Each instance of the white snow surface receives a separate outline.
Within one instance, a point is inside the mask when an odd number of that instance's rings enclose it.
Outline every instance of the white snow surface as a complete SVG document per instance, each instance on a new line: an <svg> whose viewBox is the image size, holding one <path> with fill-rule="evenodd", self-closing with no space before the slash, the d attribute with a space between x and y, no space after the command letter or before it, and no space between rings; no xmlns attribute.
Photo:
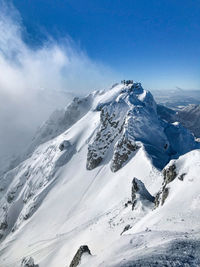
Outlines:
<svg viewBox="0 0 200 267"><path fill-rule="evenodd" d="M71 126L65 122L67 126L55 123L50 135L42 127L46 141L37 139L37 147L28 158L0 178L0 232L2 236L0 250L0 267L19 267L24 257L32 257L35 263L42 267L57 267L68 266L81 245L88 245L92 255L81 260L80 266L153 266L153 260L170 265L170 257L174 256L178 266L200 266L200 260L196 252L200 247L200 226L199 222L200 214L200 151L191 133L179 125L175 125L164 122L157 116L156 105L151 93L137 86L119 84L107 91L95 92L88 97L88 106L84 107L74 120ZM118 120L124 120L122 131L108 148L101 163L92 170L86 170L88 145L95 144L98 148L95 137L101 127L100 114L104 107L120 116ZM162 163L174 157L168 164L166 168L172 164L176 166L177 177L169 184L169 194L164 204L155 209L152 205L146 206L140 203L134 211L130 205L125 205L131 198L131 191L132 181L134 177L142 181L149 192L154 196L162 188L163 178L162 172L155 163L159 161L159 155ZM139 148L136 153L131 154L129 158L117 172L112 172L110 166L115 148L115 144L124 136L138 144ZM185 256L181 259L179 249L182 245L185 249ZM126 225L130 225L130 229L121 234ZM60 149L60 144L68 144L64 149ZM178 179L184 173L184 180ZM63 132L59 129L55 127L62 127ZM189 257L191 253L193 258Z"/></svg>

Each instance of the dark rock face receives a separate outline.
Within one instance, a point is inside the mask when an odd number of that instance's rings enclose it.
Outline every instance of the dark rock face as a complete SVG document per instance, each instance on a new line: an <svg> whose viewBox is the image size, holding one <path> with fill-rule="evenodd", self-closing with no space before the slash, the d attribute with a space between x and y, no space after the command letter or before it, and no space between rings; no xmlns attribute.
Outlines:
<svg viewBox="0 0 200 267"><path fill-rule="evenodd" d="M8 224L6 220L5 220L1 222L0 223L0 230L5 230L8 226Z"/></svg>
<svg viewBox="0 0 200 267"><path fill-rule="evenodd" d="M7 228L8 226L8 218L7 218L8 216L7 211L7 207L3 207L2 213L1 215L0 226L0 230L2 233L1 233L3 237L3 233Z"/></svg>
<svg viewBox="0 0 200 267"><path fill-rule="evenodd" d="M7 194L7 202L9 203L13 202L16 196L19 192L23 185L23 182L19 182L16 186L9 190L9 192Z"/></svg>
<svg viewBox="0 0 200 267"><path fill-rule="evenodd" d="M38 267L40 266L36 264L35 266L34 261L32 257L26 257L24 258L23 258L21 263L21 267Z"/></svg>
<svg viewBox="0 0 200 267"><path fill-rule="evenodd" d="M60 151L64 151L62 150L69 148L71 145L69 141L68 140L64 140L59 146Z"/></svg>
<svg viewBox="0 0 200 267"><path fill-rule="evenodd" d="M170 166L166 169L165 168L163 172L164 178L164 184L166 185L171 182L175 179L177 175L176 171L176 167L175 164L173 164Z"/></svg>
<svg viewBox="0 0 200 267"><path fill-rule="evenodd" d="M181 174L178 178L179 180L183 181L186 174L187 173L185 173Z"/></svg>
<svg viewBox="0 0 200 267"><path fill-rule="evenodd" d="M133 143L124 136L116 143L115 149L113 157L111 164L111 170L114 172L118 171L129 158L130 154L135 151L139 148L135 143Z"/></svg>
<svg viewBox="0 0 200 267"><path fill-rule="evenodd" d="M146 200L153 203L155 199L147 190L143 182L137 179L138 178L133 178L132 185L132 210L134 210L138 200Z"/></svg>
<svg viewBox="0 0 200 267"><path fill-rule="evenodd" d="M98 152L94 147L90 146L88 147L87 162L86 166L87 170L91 170L98 166L101 162L103 158L103 156L102 158L99 154L98 156Z"/></svg>
<svg viewBox="0 0 200 267"><path fill-rule="evenodd" d="M10 203L14 200L15 196L15 192L9 192L7 195L7 202Z"/></svg>
<svg viewBox="0 0 200 267"><path fill-rule="evenodd" d="M55 164L56 167L60 167L66 164L67 164L67 163L73 156L76 151L76 149L75 144L71 144L68 140L64 140L59 146L59 148L62 153L60 153L60 155Z"/></svg>
<svg viewBox="0 0 200 267"><path fill-rule="evenodd" d="M156 209L160 204L160 198L161 192L160 191L156 194L154 202L155 206Z"/></svg>
<svg viewBox="0 0 200 267"><path fill-rule="evenodd" d="M78 266L81 261L81 258L83 254L86 254L91 255L91 253L87 245L84 245L80 247L76 253L69 267L74 267Z"/></svg>
<svg viewBox="0 0 200 267"><path fill-rule="evenodd" d="M128 205L132 205L132 201L130 200L129 200L123 205L126 207L128 207Z"/></svg>
<svg viewBox="0 0 200 267"><path fill-rule="evenodd" d="M122 234L132 228L131 227L128 223L128 225L126 225L120 235L122 235Z"/></svg>
<svg viewBox="0 0 200 267"><path fill-rule="evenodd" d="M160 204L160 202L162 206L163 205L169 194L169 187L168 189L167 185L174 180L177 176L176 170L176 166L177 165L173 164L168 167L169 168L164 169L163 174L164 178L163 185L161 191L157 193L154 203L155 203L155 207L158 207ZM183 174L183 177L181 174L181 179L183 179L183 178L185 174Z"/></svg>
<svg viewBox="0 0 200 267"><path fill-rule="evenodd" d="M163 190L162 194L161 205L163 205L169 194L169 188L165 187Z"/></svg>
<svg viewBox="0 0 200 267"><path fill-rule="evenodd" d="M92 144L88 146L88 150L86 168L89 170L91 170L98 166L101 162L105 156L110 146L118 135L122 132L124 122L120 122L120 116L116 114L115 109L115 105L113 106L104 106L101 110L100 119L101 125Z"/></svg>

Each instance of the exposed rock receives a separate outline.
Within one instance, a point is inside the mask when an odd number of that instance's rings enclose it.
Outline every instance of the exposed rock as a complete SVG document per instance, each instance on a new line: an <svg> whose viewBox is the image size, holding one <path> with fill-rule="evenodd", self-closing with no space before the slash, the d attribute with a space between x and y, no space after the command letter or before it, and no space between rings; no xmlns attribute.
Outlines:
<svg viewBox="0 0 200 267"><path fill-rule="evenodd" d="M62 153L61 153L55 164L56 167L60 167L66 164L67 164L67 162L71 159L73 155L76 151L74 143L73 146L69 141L65 140L60 144L59 149L64 152Z"/></svg>
<svg viewBox="0 0 200 267"><path fill-rule="evenodd" d="M71 262L69 267L74 267L78 266L81 261L81 259L84 253L85 254L91 255L91 253L87 245L82 245L84 246L80 246L80 247L76 253L72 261L73 262Z"/></svg>
<svg viewBox="0 0 200 267"><path fill-rule="evenodd" d="M176 166L174 163L167 168L163 170L163 173L164 179L162 188L156 195L154 203L155 203L155 208L157 208L160 204L160 202L162 206L163 205L169 194L169 188L166 186L170 183L177 177ZM179 178L180 180L184 178L185 174L182 174Z"/></svg>
<svg viewBox="0 0 200 267"><path fill-rule="evenodd" d="M34 194L29 187L28 187L26 191L24 192L23 201L25 203L27 203L31 198L32 196L33 198Z"/></svg>
<svg viewBox="0 0 200 267"><path fill-rule="evenodd" d="M5 220L1 222L0 223L0 230L5 230L8 226L8 224L6 220Z"/></svg>
<svg viewBox="0 0 200 267"><path fill-rule="evenodd" d="M0 230L5 231L6 230L8 226L7 217L7 207L3 207L3 209L0 218L1 216L0 225Z"/></svg>
<svg viewBox="0 0 200 267"><path fill-rule="evenodd" d="M20 189L21 187L22 189L23 184L20 180L20 182L12 188L10 190L7 195L7 202L9 203L13 202L13 201L18 193Z"/></svg>
<svg viewBox="0 0 200 267"><path fill-rule="evenodd" d="M15 196L15 192L11 191L12 192L8 192L7 197L7 202L10 203L14 200Z"/></svg>
<svg viewBox="0 0 200 267"><path fill-rule="evenodd" d="M22 267L39 267L39 265L38 264L34 264L34 259L31 257L25 257L22 259L21 266Z"/></svg>
<svg viewBox="0 0 200 267"><path fill-rule="evenodd" d="M165 168L163 172L164 178L164 184L166 185L171 182L175 179L177 175L176 171L176 167L175 164L173 164L170 166L166 169Z"/></svg>
<svg viewBox="0 0 200 267"><path fill-rule="evenodd" d="M125 137L127 136L123 135L123 137L119 140L115 146L115 148L113 158L111 164L111 169L114 173L115 172L120 169L123 165L129 158L130 154L134 151L136 151L139 147L132 141Z"/></svg>
<svg viewBox="0 0 200 267"><path fill-rule="evenodd" d="M122 111L118 110L117 111L118 106L114 104L102 107L100 117L100 121L101 123L99 131L97 133L93 143L88 146L88 150L86 168L89 170L91 170L98 166L106 155L107 152L110 146L118 135L122 132L124 121L122 120L121 122L119 113Z"/></svg>
<svg viewBox="0 0 200 267"><path fill-rule="evenodd" d="M112 158L110 166L112 171L115 172L125 165L142 143L146 152L150 155L153 164L156 168L161 169L168 163L170 159L175 158L196 148L200 148L200 144L194 141L194 137L191 132L183 127L179 124L174 122L176 112L161 106L158 108L151 93L143 89L140 83L133 82L133 84L125 84L114 99L110 98L101 100L93 111L100 111L100 127L92 142L88 145L88 150L86 167L88 170L92 170L100 164L105 157L108 161ZM170 124L164 119L170 114L171 118Z"/></svg>
<svg viewBox="0 0 200 267"><path fill-rule="evenodd" d="M181 174L178 178L179 180L183 181L186 174L187 173L185 173Z"/></svg>
<svg viewBox="0 0 200 267"><path fill-rule="evenodd" d="M122 234L132 228L131 227L128 223L128 225L126 225L120 235L122 235Z"/></svg>
<svg viewBox="0 0 200 267"><path fill-rule="evenodd" d="M132 210L134 210L136 206L138 199L139 201L146 200L153 203L155 199L147 190L143 182L137 179L138 178L133 178L132 185Z"/></svg>
<svg viewBox="0 0 200 267"><path fill-rule="evenodd" d="M160 202L160 198L161 192L160 191L156 194L154 202L155 205L155 209L156 208L159 206Z"/></svg>
<svg viewBox="0 0 200 267"><path fill-rule="evenodd" d="M36 199L35 202L30 202L26 208L24 212L24 214L22 214L24 220L28 220L33 214L37 208L38 204Z"/></svg>
<svg viewBox="0 0 200 267"><path fill-rule="evenodd" d="M101 162L103 158L104 157L99 156L97 151L94 149L95 148L89 145L88 149L87 160L86 168L89 170L91 170L98 166Z"/></svg>
<svg viewBox="0 0 200 267"><path fill-rule="evenodd" d="M71 145L69 141L68 140L64 140L59 146L60 151L64 151L62 150L69 148Z"/></svg>
<svg viewBox="0 0 200 267"><path fill-rule="evenodd" d="M163 205L169 194L169 188L165 187L162 192L161 206L162 205Z"/></svg>
<svg viewBox="0 0 200 267"><path fill-rule="evenodd" d="M132 205L132 201L130 200L129 200L123 205L126 207L128 207L128 205Z"/></svg>

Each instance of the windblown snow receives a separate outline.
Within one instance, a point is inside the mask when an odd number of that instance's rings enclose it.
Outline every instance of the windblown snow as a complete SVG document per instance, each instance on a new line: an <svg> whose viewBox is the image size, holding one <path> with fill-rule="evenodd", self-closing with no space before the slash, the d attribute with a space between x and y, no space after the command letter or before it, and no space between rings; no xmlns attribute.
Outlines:
<svg viewBox="0 0 200 267"><path fill-rule="evenodd" d="M17 166L0 177L0 235L1 239L0 256L0 266L5 267L29 266L33 267L92 266L200 266L200 223L200 177L200 144L196 142L193 134L179 123L163 119L168 113L158 112L159 108L150 92L143 89L140 83L118 84L108 90L95 92L84 98L76 98L65 110L55 112L46 123L41 126L27 152L27 158Z"/></svg>

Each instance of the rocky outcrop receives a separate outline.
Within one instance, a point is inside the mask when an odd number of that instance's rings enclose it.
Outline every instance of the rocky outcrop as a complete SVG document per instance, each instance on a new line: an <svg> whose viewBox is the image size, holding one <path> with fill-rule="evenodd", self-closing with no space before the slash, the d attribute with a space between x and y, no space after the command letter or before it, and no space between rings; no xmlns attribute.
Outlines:
<svg viewBox="0 0 200 267"><path fill-rule="evenodd" d="M111 164L111 170L114 172L118 171L123 165L126 161L127 162L132 152L136 151L139 148L134 141L129 140L124 134L120 140L119 140L115 146L115 148Z"/></svg>
<svg viewBox="0 0 200 267"><path fill-rule="evenodd" d="M8 226L7 219L5 216L0 223L0 230L4 230L7 229Z"/></svg>
<svg viewBox="0 0 200 267"><path fill-rule="evenodd" d="M158 107L157 106L151 93L143 89L140 83L124 85L114 96L110 96L106 101L104 99L97 103L94 112L100 112L100 126L98 131L88 147L86 169L91 170L98 166L105 157L107 162L111 160L111 171L115 172L125 165L135 153L139 147L143 146L145 150L151 158L153 164L156 168L161 169L173 158L175 158L196 148L200 148L200 144L194 141L194 137L191 132L183 127L178 123L174 122L174 112L162 106ZM167 122L165 118L171 115L172 119Z"/></svg>
<svg viewBox="0 0 200 267"><path fill-rule="evenodd" d="M132 195L131 193L132 201L132 210L134 210L138 201L146 201L152 203L153 203L155 199L154 198L148 191L145 186L144 183L136 178L133 178L132 185Z"/></svg>
<svg viewBox="0 0 200 267"><path fill-rule="evenodd" d="M67 140L64 140L59 146L60 151L62 152L57 159L57 160L55 164L56 167L60 167L66 164L67 164L67 162L71 159L73 155L76 151L75 145L73 144L71 144L71 142Z"/></svg>
<svg viewBox="0 0 200 267"><path fill-rule="evenodd" d="M8 227L8 210L7 206L4 206L1 211L0 216L0 233L1 237L0 239L3 237L4 233Z"/></svg>
<svg viewBox="0 0 200 267"><path fill-rule="evenodd" d="M129 224L127 225L126 225L120 235L121 235L125 232L132 228Z"/></svg>
<svg viewBox="0 0 200 267"><path fill-rule="evenodd" d="M163 173L164 177L164 186L165 186L169 183L173 181L176 177L177 175L176 171L176 167L175 164L172 164L172 165L165 169L164 169Z"/></svg>
<svg viewBox="0 0 200 267"><path fill-rule="evenodd" d="M104 157L105 157L108 150L111 145L115 139L121 132L122 131L124 122L119 115L119 111L117 110L117 106L114 104L111 105L102 107L100 117L100 128L96 135L95 139L94 139L93 143L88 146L88 150L86 168L89 170L91 170L98 166Z"/></svg>
<svg viewBox="0 0 200 267"><path fill-rule="evenodd" d="M62 151L70 147L71 145L71 144L68 140L64 140L59 146L60 151Z"/></svg>
<svg viewBox="0 0 200 267"><path fill-rule="evenodd" d="M31 257L25 257L22 259L21 266L22 267L39 267L39 265L38 264L34 264L34 259Z"/></svg>
<svg viewBox="0 0 200 267"><path fill-rule="evenodd" d="M19 182L18 184L11 188L7 194L7 202L9 203L13 202L13 201L15 198L17 194L18 194L24 183L23 182Z"/></svg>
<svg viewBox="0 0 200 267"><path fill-rule="evenodd" d="M81 261L82 256L85 255L91 255L91 253L87 245L82 245L84 246L80 246L80 247L76 253L69 267L75 267L79 265Z"/></svg>
<svg viewBox="0 0 200 267"><path fill-rule="evenodd" d="M177 177L176 166L177 165L173 164L163 170L163 174L164 178L162 189L156 194L155 201L155 207L158 207L160 204L163 205L169 194L169 188L166 186L170 183ZM181 175L181 179L184 177L185 173L182 178L182 176Z"/></svg>

